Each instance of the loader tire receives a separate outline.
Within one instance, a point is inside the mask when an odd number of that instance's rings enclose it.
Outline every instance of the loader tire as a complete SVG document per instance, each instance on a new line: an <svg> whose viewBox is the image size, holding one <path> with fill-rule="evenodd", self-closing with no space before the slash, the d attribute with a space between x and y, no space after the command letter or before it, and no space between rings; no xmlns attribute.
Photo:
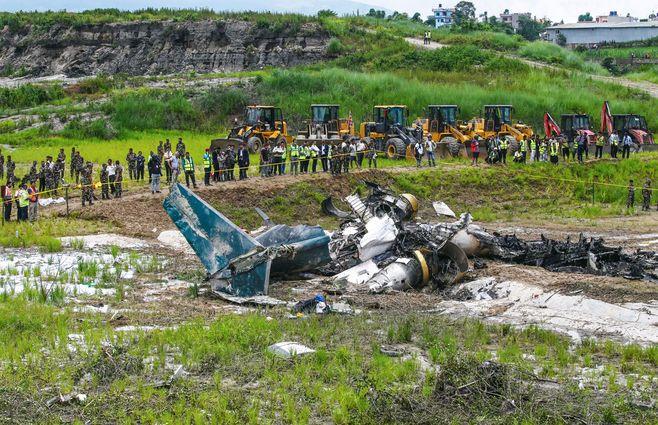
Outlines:
<svg viewBox="0 0 658 425"><path fill-rule="evenodd" d="M262 147L262 142L260 138L256 137L251 137L248 141L248 146L250 153L259 153Z"/></svg>
<svg viewBox="0 0 658 425"><path fill-rule="evenodd" d="M401 139L397 138L392 138L387 141L386 146L386 154L389 159L406 159L406 144Z"/></svg>

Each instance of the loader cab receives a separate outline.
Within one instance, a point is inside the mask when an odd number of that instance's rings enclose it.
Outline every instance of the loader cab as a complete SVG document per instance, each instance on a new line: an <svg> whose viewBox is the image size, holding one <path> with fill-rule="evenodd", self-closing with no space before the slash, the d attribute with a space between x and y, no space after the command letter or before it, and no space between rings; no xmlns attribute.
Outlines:
<svg viewBox="0 0 658 425"><path fill-rule="evenodd" d="M283 125L283 117L281 109L276 107L255 105L256 106L248 106L245 111L245 124L249 126L254 126L260 123L265 124L271 131Z"/></svg>
<svg viewBox="0 0 658 425"><path fill-rule="evenodd" d="M500 132L503 125L506 124L512 126L512 119L513 105L486 105L484 109L485 127L485 131L490 132Z"/></svg>
<svg viewBox="0 0 658 425"><path fill-rule="evenodd" d="M459 113L459 107L456 105L428 105L429 131L433 133L440 132L448 125L455 126L457 122L457 117Z"/></svg>
<svg viewBox="0 0 658 425"><path fill-rule="evenodd" d="M337 132L339 129L339 124L340 120L339 115L339 105L333 105L315 104L311 106L312 125L326 125L329 131Z"/></svg>
<svg viewBox="0 0 658 425"><path fill-rule="evenodd" d="M384 134L388 132L390 128L395 126L404 128L407 124L408 116L409 112L407 107L403 105L392 105L388 106L374 106L373 115L377 133Z"/></svg>
<svg viewBox="0 0 658 425"><path fill-rule="evenodd" d="M648 133L648 129L645 117L640 115L632 114L622 114L620 115L613 115L613 128L622 134L627 131L632 130L640 130Z"/></svg>
<svg viewBox="0 0 658 425"><path fill-rule="evenodd" d="M590 121L590 116L583 114L563 114L561 117L561 127L563 131L591 130Z"/></svg>

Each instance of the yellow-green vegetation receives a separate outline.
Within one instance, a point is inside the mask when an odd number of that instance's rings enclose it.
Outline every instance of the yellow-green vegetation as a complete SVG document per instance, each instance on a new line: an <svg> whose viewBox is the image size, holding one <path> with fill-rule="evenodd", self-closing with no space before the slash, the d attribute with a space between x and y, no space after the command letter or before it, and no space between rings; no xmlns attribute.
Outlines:
<svg viewBox="0 0 658 425"><path fill-rule="evenodd" d="M0 391L8 395L0 400L5 417L44 423L69 415L84 420L131 422L312 423L329 420L335 423L409 423L424 418L431 423L440 417L459 422L475 420L491 422L558 423L579 419L600 422L610 421L647 423L656 420L656 411L637 406L651 397L651 380L640 379L624 384L627 376L654 376L658 365L657 349L588 340L572 348L567 338L533 327L519 331L507 325L490 326L474 320L450 320L438 315L366 313L358 316L309 317L305 320L287 320L285 311L270 311L271 320L258 313L222 316L206 322L198 320L170 329L131 333L113 331L98 315L78 314L39 303L29 302L22 297L0 299L0 359L6 367L0 368ZM285 340L296 340L317 350L312 354L287 361L267 352L268 345ZM592 381L606 393L580 390L569 382L583 377L581 368L605 363L607 367ZM87 394L86 403L55 404L49 409L33 409L33 403L44 403L53 396L73 392ZM389 357L379 350L383 343L415 348L418 354L408 358ZM483 362L492 358L501 363L492 372L496 379L482 381ZM174 381L168 381L178 364L187 372ZM511 399L514 403L501 420L501 407ZM539 379L554 381L564 386L540 386ZM461 386L474 391L454 391Z"/></svg>
<svg viewBox="0 0 658 425"><path fill-rule="evenodd" d="M34 246L38 246L47 252L56 252L62 249L61 243L58 238L62 236L80 235L111 231L113 228L112 224L104 222L71 218L54 218L41 219L34 223L5 222L0 228L0 246L18 248L24 248Z"/></svg>

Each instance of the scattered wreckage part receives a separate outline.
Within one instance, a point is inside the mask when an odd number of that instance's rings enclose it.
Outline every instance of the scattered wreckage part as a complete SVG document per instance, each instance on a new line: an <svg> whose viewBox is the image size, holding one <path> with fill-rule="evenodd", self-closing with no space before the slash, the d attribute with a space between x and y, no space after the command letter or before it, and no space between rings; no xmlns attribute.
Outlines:
<svg viewBox="0 0 658 425"><path fill-rule="evenodd" d="M418 289L422 287L423 283L423 267L419 261L415 258L399 258L382 269L366 282L370 292L375 293L381 293L389 291L404 291L410 289Z"/></svg>
<svg viewBox="0 0 658 425"><path fill-rule="evenodd" d="M411 194L405 193L400 195L401 198L407 201L409 207L402 210L406 212L404 217L401 218L404 220L409 220L413 218L418 213L419 209L419 203L416 197Z"/></svg>
<svg viewBox="0 0 658 425"><path fill-rule="evenodd" d="M164 208L167 213L193 249L211 277L211 284L215 283L218 287L223 287L235 295L248 296L267 293L269 282L270 261L261 262L257 264L250 270L237 274L232 274L227 268L232 261L246 254L264 250L263 246L190 190L179 183L174 185L163 203Z"/></svg>
<svg viewBox="0 0 658 425"><path fill-rule="evenodd" d="M268 228L273 226L274 224L269 217L264 211L258 207L254 208L258 215L262 218L264 225Z"/></svg>
<svg viewBox="0 0 658 425"><path fill-rule="evenodd" d="M464 252L466 256L471 257L476 255L480 255L484 252L484 247L479 238L475 236L475 233L470 232L468 228L457 231L450 240L453 244L457 246Z"/></svg>
<svg viewBox="0 0 658 425"><path fill-rule="evenodd" d="M358 246L359 260L366 261L390 250L395 242L398 234L398 229L394 220L387 215L382 217L375 217L368 221L365 226L366 232L359 241Z"/></svg>
<svg viewBox="0 0 658 425"><path fill-rule="evenodd" d="M277 255L273 256L271 271L273 275L287 275L314 270L330 262L331 258L329 250L330 236L319 226L297 225L298 226L275 225L256 237L256 241L264 246L277 249Z"/></svg>
<svg viewBox="0 0 658 425"><path fill-rule="evenodd" d="M243 297L233 296L223 291L212 288L211 293L219 298L237 305L245 306L266 307L274 307L287 304L287 302L265 295L259 295L251 297Z"/></svg>
<svg viewBox="0 0 658 425"><path fill-rule="evenodd" d="M357 194L353 194L346 197L345 200L347 202L354 213L359 219L365 223L368 223L373 217L373 216L368 208Z"/></svg>
<svg viewBox="0 0 658 425"><path fill-rule="evenodd" d="M334 205L332 197L328 197L322 201L321 206L323 212L327 215L333 216L342 219L348 219L353 216L349 213L341 210Z"/></svg>
<svg viewBox="0 0 658 425"><path fill-rule="evenodd" d="M456 214L450 209L445 202L435 201L432 205L435 211L438 216L445 216L449 217L456 218Z"/></svg>
<svg viewBox="0 0 658 425"><path fill-rule="evenodd" d="M452 285L460 281L468 270L469 266L468 257L462 248L458 245L451 241L449 241L443 245L439 253L451 261L446 264L443 260L440 264L444 267L437 267L432 272L433 279L441 286L445 286Z"/></svg>

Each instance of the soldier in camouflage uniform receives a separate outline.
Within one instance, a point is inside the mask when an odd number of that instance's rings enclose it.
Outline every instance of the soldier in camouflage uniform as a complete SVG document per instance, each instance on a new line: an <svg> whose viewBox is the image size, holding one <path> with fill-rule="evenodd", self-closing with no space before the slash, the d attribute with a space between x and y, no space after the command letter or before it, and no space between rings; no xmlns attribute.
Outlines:
<svg viewBox="0 0 658 425"><path fill-rule="evenodd" d="M53 173L54 164L52 162L52 157L47 155L47 158L44 170L44 176L45 190L50 191L54 188Z"/></svg>
<svg viewBox="0 0 658 425"><path fill-rule="evenodd" d="M183 158L185 154L186 150L185 144L183 142L182 138L179 138L176 147L176 153L177 151L180 155L180 158Z"/></svg>
<svg viewBox="0 0 658 425"><path fill-rule="evenodd" d="M87 162L86 166L80 171L81 182L82 188L82 206L85 206L86 201L89 205L93 205L93 200L94 196L93 193L93 189L92 176L93 170L91 162Z"/></svg>
<svg viewBox="0 0 658 425"><path fill-rule="evenodd" d="M649 211L650 209L651 193L651 180L647 177L643 186L642 191L643 203L642 210L645 211Z"/></svg>
<svg viewBox="0 0 658 425"><path fill-rule="evenodd" d="M70 165L70 178L72 182L73 180L75 175L75 171L77 167L76 159L77 155L77 153L74 146L71 150ZM77 184L77 179L76 182Z"/></svg>
<svg viewBox="0 0 658 425"><path fill-rule="evenodd" d="M77 151L76 154L76 158L75 173L76 183L80 182L79 181L80 173L85 163L84 159L79 151Z"/></svg>
<svg viewBox="0 0 658 425"><path fill-rule="evenodd" d="M101 199L110 199L109 190L109 176L106 163L103 163L102 166L100 173L101 193Z"/></svg>
<svg viewBox="0 0 658 425"><path fill-rule="evenodd" d="M32 165L29 172L28 177L29 182L32 186L36 182L38 177L37 166L37 161L33 161Z"/></svg>
<svg viewBox="0 0 658 425"><path fill-rule="evenodd" d="M45 169L46 167L46 163L45 161L41 161L39 175L39 187L38 191L43 193L46 189L45 179L46 173Z"/></svg>
<svg viewBox="0 0 658 425"><path fill-rule="evenodd" d="M3 179L4 177L5 162L5 158L3 154L0 151L0 179Z"/></svg>
<svg viewBox="0 0 658 425"><path fill-rule="evenodd" d="M64 178L65 169L66 155L63 148L61 148L59 154L58 152L57 162L59 162L60 163L59 168L60 173L58 181L59 180L63 180Z"/></svg>
<svg viewBox="0 0 658 425"><path fill-rule="evenodd" d="M627 209L633 208L634 206L635 194L634 181L630 179L628 188L627 205L626 203Z"/></svg>
<svg viewBox="0 0 658 425"><path fill-rule="evenodd" d="M344 174L349 172L350 154L350 144L345 141L341 144L341 160Z"/></svg>
<svg viewBox="0 0 658 425"><path fill-rule="evenodd" d="M129 148L129 151L126 157L126 162L128 166L129 179L131 180L135 180L136 178L136 156L134 152L133 153L133 148Z"/></svg>
<svg viewBox="0 0 658 425"><path fill-rule="evenodd" d="M53 169L52 173L53 179L53 188L54 192L52 192L56 195L62 179L64 163L58 158L53 165Z"/></svg>
<svg viewBox="0 0 658 425"><path fill-rule="evenodd" d="M13 182L12 183L12 184L16 182L15 175L15 169L16 165L14 161L10 158L12 157L8 155L7 158L6 166L7 172L7 181Z"/></svg>
<svg viewBox="0 0 658 425"><path fill-rule="evenodd" d="M116 161L115 162L115 181L114 186L115 190L114 195L115 193L115 198L120 198L122 194L123 169L118 160Z"/></svg>

